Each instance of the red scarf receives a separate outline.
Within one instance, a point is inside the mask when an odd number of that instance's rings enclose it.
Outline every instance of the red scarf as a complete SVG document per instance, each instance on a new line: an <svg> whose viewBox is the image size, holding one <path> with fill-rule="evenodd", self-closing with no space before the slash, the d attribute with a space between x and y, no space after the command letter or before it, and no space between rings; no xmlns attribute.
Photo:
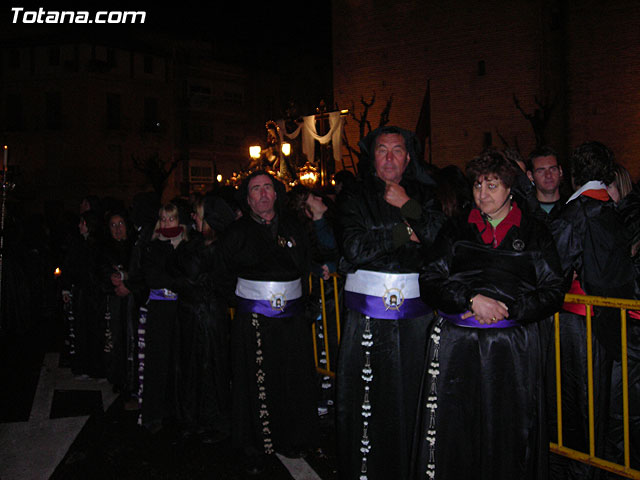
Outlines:
<svg viewBox="0 0 640 480"><path fill-rule="evenodd" d="M486 217L482 214L478 208L471 209L468 219L468 223L475 224L481 234L484 244L492 244L493 248L497 248L505 237L512 226L520 227L522 213L514 200L511 209L503 220L499 223L495 230Z"/></svg>
<svg viewBox="0 0 640 480"><path fill-rule="evenodd" d="M586 190L580 194L597 200L605 202L610 200L610 197L607 191L603 189L598 189L594 190Z"/></svg>
<svg viewBox="0 0 640 480"><path fill-rule="evenodd" d="M181 234L183 232L183 228L182 226L178 226L176 227L164 228L160 228L156 230L156 233L158 233L162 235L167 238L174 238Z"/></svg>

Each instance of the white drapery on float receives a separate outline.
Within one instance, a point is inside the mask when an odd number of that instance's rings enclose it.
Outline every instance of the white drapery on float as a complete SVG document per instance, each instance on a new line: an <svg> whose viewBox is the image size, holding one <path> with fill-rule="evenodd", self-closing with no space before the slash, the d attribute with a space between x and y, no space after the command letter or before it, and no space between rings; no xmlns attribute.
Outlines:
<svg viewBox="0 0 640 480"><path fill-rule="evenodd" d="M316 139L322 146L331 142L333 146L333 157L335 162L341 161L342 143L342 131L345 119L341 115L340 111L336 111L328 113L330 129L328 133L322 136L318 135L316 128L316 116L312 115L303 117L303 122L292 132L286 132L285 121L282 119L276 122L279 128L280 142L284 142L283 135L290 139L295 139L302 131L302 149L308 160L313 161L315 152L315 143Z"/></svg>

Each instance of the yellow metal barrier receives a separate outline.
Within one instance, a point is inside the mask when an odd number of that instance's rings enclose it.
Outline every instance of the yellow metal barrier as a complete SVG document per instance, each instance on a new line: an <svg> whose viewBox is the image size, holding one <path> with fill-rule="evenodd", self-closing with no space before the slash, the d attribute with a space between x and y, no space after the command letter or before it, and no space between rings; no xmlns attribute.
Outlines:
<svg viewBox="0 0 640 480"><path fill-rule="evenodd" d="M561 366L560 355L560 325L559 312L554 315L554 325L555 337L557 432L558 444L550 442L550 451L598 468L603 469L628 478L640 479L640 471L630 468L630 461L628 367L627 344L627 310L640 310L640 301L612 298L567 294L564 302L586 305L587 353L588 391L589 453L581 452L564 446L562 434ZM621 354L623 413L624 465L620 465L595 456L594 393L592 337L592 318L590 306L620 308L621 324Z"/></svg>
<svg viewBox="0 0 640 480"><path fill-rule="evenodd" d="M329 344L329 335L326 304L325 287L325 282L321 277L316 277L319 283L322 312L323 340L326 363L326 368L320 367L319 362L318 347L317 342L318 338L315 321L312 325L313 344L315 365L318 373L325 375L335 377L335 370L331 370L331 358ZM338 285L339 274L331 273L329 281L333 282L334 303L336 332L337 338L337 346L340 342L340 309ZM309 289L311 294L313 285L314 275L310 275L309 280Z"/></svg>

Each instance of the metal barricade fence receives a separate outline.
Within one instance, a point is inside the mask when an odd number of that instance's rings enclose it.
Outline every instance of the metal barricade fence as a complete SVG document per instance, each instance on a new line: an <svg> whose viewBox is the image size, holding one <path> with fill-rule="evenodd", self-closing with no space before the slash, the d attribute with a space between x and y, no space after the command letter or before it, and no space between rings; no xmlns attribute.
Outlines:
<svg viewBox="0 0 640 480"><path fill-rule="evenodd" d="M631 468L630 461L630 443L629 376L627 344L627 310L640 310L640 301L623 299L570 294L566 294L565 299L566 303L580 304L585 305L586 316L587 366L588 419L589 437L589 452L583 452L563 446L562 417L562 389L560 337L560 315L556 312L554 319L555 360L557 428L557 443L550 442L550 451L577 461L629 478L640 479L640 471ZM624 464L621 465L596 456L595 447L594 376L592 330L592 317L591 306L615 308L620 309L622 392L624 456Z"/></svg>
<svg viewBox="0 0 640 480"><path fill-rule="evenodd" d="M330 279L325 281L321 278L310 274L309 283L309 287L310 293L313 289L314 277L319 285L321 306L321 319L322 335L317 334L319 327L314 319L312 326L313 343L315 364L317 372L335 378L335 369L332 369L332 363L329 334L330 332L334 331L336 335L336 344L340 345L341 325L340 321L341 305L339 291L339 284L338 280L340 276L334 273L330 275ZM327 304L325 282L332 282L333 290L334 311L335 311L334 319L327 319ZM321 350L325 355L326 366L321 366ZM335 329L328 329L328 321L335 321ZM322 351L318 344L318 340L322 340Z"/></svg>

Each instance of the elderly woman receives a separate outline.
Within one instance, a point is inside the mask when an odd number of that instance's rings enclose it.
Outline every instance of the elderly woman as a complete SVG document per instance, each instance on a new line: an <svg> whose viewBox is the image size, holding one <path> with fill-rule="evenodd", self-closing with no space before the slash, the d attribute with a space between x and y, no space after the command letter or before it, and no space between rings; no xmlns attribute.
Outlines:
<svg viewBox="0 0 640 480"><path fill-rule="evenodd" d="M466 172L472 185L474 205L465 215L451 218L441 232L434 246L434 256L420 275L421 298L438 310L439 316L431 336L423 382L422 414L418 424L418 443L414 458L414 478L465 478L472 472L477 479L545 479L547 468L546 455L548 448L545 432L543 381L543 350L538 321L551 315L561 307L563 296L563 280L554 241L544 224L525 215L513 198L511 191L517 171L500 151L486 151L468 164Z"/></svg>

